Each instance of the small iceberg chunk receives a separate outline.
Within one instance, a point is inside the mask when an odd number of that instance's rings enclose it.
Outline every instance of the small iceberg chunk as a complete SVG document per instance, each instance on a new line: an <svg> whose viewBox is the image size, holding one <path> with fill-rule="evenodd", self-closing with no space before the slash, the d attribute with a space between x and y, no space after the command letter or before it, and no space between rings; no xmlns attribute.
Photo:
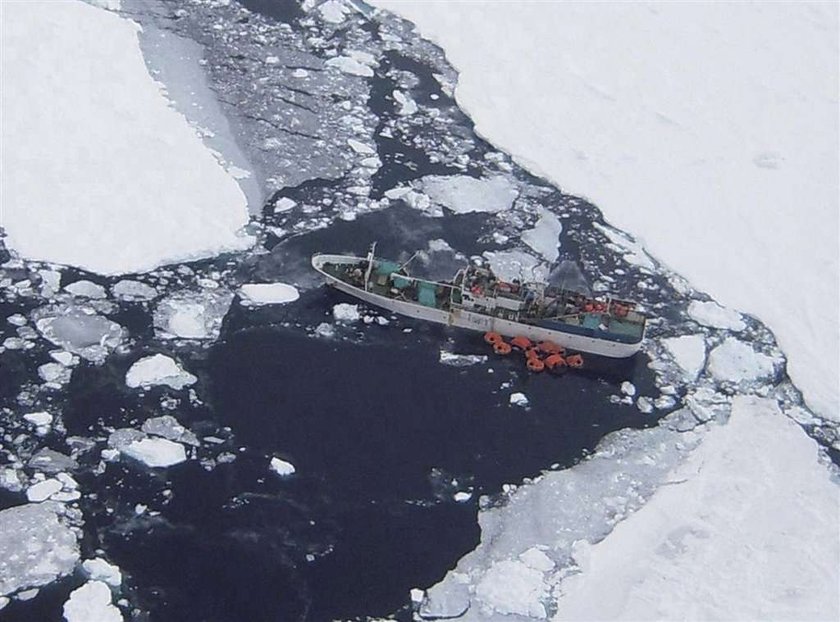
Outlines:
<svg viewBox="0 0 840 622"><path fill-rule="evenodd" d="M203 290L197 291L178 292L162 300L158 305L154 313L154 325L158 330L159 336L165 339L179 338L203 340L207 339L214 340L219 336L223 319L227 312L233 299L233 293L222 290Z"/></svg>
<svg viewBox="0 0 840 622"><path fill-rule="evenodd" d="M153 468L163 468L184 462L187 458L183 445L163 438L143 438L143 439L132 442L120 450L123 454Z"/></svg>
<svg viewBox="0 0 840 622"><path fill-rule="evenodd" d="M148 301L154 299L158 294L157 290L153 287L142 282L134 280L119 280L112 288L113 295L121 300L130 302L139 301Z"/></svg>
<svg viewBox="0 0 840 622"><path fill-rule="evenodd" d="M282 304L295 301L300 297L298 291L294 286L283 283L272 283L270 284L245 284L240 287L239 292L241 299L241 303L245 306L259 306L269 304Z"/></svg>
<svg viewBox="0 0 840 622"><path fill-rule="evenodd" d="M104 299L107 295L105 288L88 280L79 280L65 286L64 290L75 296L94 299Z"/></svg>
<svg viewBox="0 0 840 622"><path fill-rule="evenodd" d="M130 368L126 374L126 384L132 388L147 388L158 385L164 385L179 390L196 383L197 377L185 371L174 359L162 354L156 354L138 360Z"/></svg>
<svg viewBox="0 0 840 622"><path fill-rule="evenodd" d="M515 392L510 395L509 402L512 405L522 407L526 407L529 405L529 401L527 397L524 393L519 392Z"/></svg>
<svg viewBox="0 0 840 622"><path fill-rule="evenodd" d="M63 617L68 622L123 622L123 617L119 609L112 604L112 596L111 591L107 584L101 581L90 580L72 592L63 607Z"/></svg>
<svg viewBox="0 0 840 622"><path fill-rule="evenodd" d="M85 560L82 564L82 568L91 580L96 581L101 581L113 587L119 587L122 582L122 574L118 566L111 564L105 560L100 558Z"/></svg>
<svg viewBox="0 0 840 622"><path fill-rule="evenodd" d="M694 334L665 339L662 342L666 350L678 365L684 372L688 380L695 380L702 369L704 365L706 357L706 345L704 336L701 334Z"/></svg>
<svg viewBox="0 0 840 622"><path fill-rule="evenodd" d="M333 316L336 321L343 322L352 322L360 320L360 314L357 305L346 303L338 303L333 308Z"/></svg>
<svg viewBox="0 0 840 622"><path fill-rule="evenodd" d="M272 457L269 464L269 469L280 477L289 477L295 473L296 469L294 465L277 457Z"/></svg>

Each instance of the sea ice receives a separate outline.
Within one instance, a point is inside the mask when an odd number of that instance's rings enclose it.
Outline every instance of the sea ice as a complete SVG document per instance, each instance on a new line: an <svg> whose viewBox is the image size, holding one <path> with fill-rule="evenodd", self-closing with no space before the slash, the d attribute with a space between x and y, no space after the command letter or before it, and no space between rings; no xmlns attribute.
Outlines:
<svg viewBox="0 0 840 622"><path fill-rule="evenodd" d="M165 438L169 440L194 446L198 446L200 444L195 434L183 426L172 415L164 415L162 416L150 418L143 422L141 428L144 433Z"/></svg>
<svg viewBox="0 0 840 622"><path fill-rule="evenodd" d="M547 614L544 603L549 596L549 588L545 583L543 573L517 560L494 561L475 588L475 596L483 610L489 615L496 613L504 615L517 615L531 618L544 619Z"/></svg>
<svg viewBox="0 0 840 622"><path fill-rule="evenodd" d="M88 280L78 280L64 287L64 290L75 296L96 299L101 299L106 297L107 295L105 288Z"/></svg>
<svg viewBox="0 0 840 622"><path fill-rule="evenodd" d="M235 234L248 220L246 199L235 179L226 172L182 114L176 111L147 67L138 42L139 26L133 21L83 2L26 2L5 4L2 25L2 110L17 122L1 126L4 162L18 174L1 177L5 226L8 246L27 258L79 266L105 274L145 271L167 262L215 255L221 250L239 250L249 247L254 239ZM48 41L50 45L33 45L35 41Z"/></svg>
<svg viewBox="0 0 840 622"><path fill-rule="evenodd" d="M510 395L509 400L509 404L521 407L526 407L529 405L529 401L527 397L524 393L519 392L515 392Z"/></svg>
<svg viewBox="0 0 840 622"><path fill-rule="evenodd" d="M47 426L51 425L54 417L49 413L45 411L37 411L39 412L34 412L23 415L23 419L32 424L38 427Z"/></svg>
<svg viewBox="0 0 840 622"><path fill-rule="evenodd" d="M160 301L154 313L154 324L162 338L211 339L217 339L221 329L222 321L228 310L233 299L233 293L219 289L205 289L200 291L191 291L177 292Z"/></svg>
<svg viewBox="0 0 840 622"><path fill-rule="evenodd" d="M543 281L548 275L548 269L536 258L523 250L512 250L508 251L485 251L484 256L487 260L493 272L502 280L509 281L516 279L523 281Z"/></svg>
<svg viewBox="0 0 840 622"><path fill-rule="evenodd" d="M120 450L122 454L139 461L150 467L157 468L169 467L187 460L186 454L182 444L162 438L145 438L131 442Z"/></svg>
<svg viewBox="0 0 840 622"><path fill-rule="evenodd" d="M401 106L397 112L398 116L408 116L414 114L418 111L418 107L415 101L405 92L398 90L394 90L392 94L396 102Z"/></svg>
<svg viewBox="0 0 840 622"><path fill-rule="evenodd" d="M540 216L534 228L528 230L522 233L521 240L536 252L542 256L549 264L553 263L559 258L559 237L562 231L562 225L558 217L548 210L540 208Z"/></svg>
<svg viewBox="0 0 840 622"><path fill-rule="evenodd" d="M70 305L55 305L36 309L33 313L36 327L42 336L54 344L89 361L99 364L103 363L108 354L121 344L125 334L120 325L84 306Z"/></svg>
<svg viewBox="0 0 840 622"><path fill-rule="evenodd" d="M693 300L688 307L688 313L690 317L702 325L711 327L736 331L742 331L746 326L741 316L737 311L723 307L713 301L704 302Z"/></svg>
<svg viewBox="0 0 840 622"><path fill-rule="evenodd" d="M41 502L46 500L56 493L60 491L63 487L62 483L56 479L50 478L37 483L29 487L26 492L27 499L31 502Z"/></svg>
<svg viewBox="0 0 840 622"><path fill-rule="evenodd" d="M71 574L79 558L79 550L75 533L58 518L64 513L63 506L54 502L48 501L41 503L32 503L0 511L0 596L8 596L18 591L46 585L58 578Z"/></svg>
<svg viewBox="0 0 840 622"><path fill-rule="evenodd" d="M439 357L439 361L444 364L455 367L464 367L486 362L488 358L486 355L467 355L454 353L444 350L440 350Z"/></svg>
<svg viewBox="0 0 840 622"><path fill-rule="evenodd" d="M129 369L126 374L126 385L132 388L147 387L163 385L179 390L196 383L197 377L187 372L171 357L161 354L156 354L151 356L144 357L136 361Z"/></svg>
<svg viewBox="0 0 840 622"><path fill-rule="evenodd" d="M349 10L342 0L328 0L318 7L318 10L325 21L335 24L343 23L345 19L345 15Z"/></svg>
<svg viewBox="0 0 840 622"><path fill-rule="evenodd" d="M113 587L119 587L122 582L122 574L119 568L103 559L99 558L86 560L82 563L82 567L89 578L94 581L101 581Z"/></svg>
<svg viewBox="0 0 840 622"><path fill-rule="evenodd" d="M281 304L296 301L299 297L298 291L294 286L283 283L272 283L270 284L245 284L240 287L239 292L244 306L259 306L269 304Z"/></svg>
<svg viewBox="0 0 840 622"><path fill-rule="evenodd" d="M358 321L361 317L358 309L358 305L347 303L338 303L333 308L333 316L336 321L343 322L351 322Z"/></svg>
<svg viewBox="0 0 840 622"><path fill-rule="evenodd" d="M685 373L688 380L695 380L703 368L706 357L706 345L704 336L701 334L694 334L665 339L661 340L667 351L677 364Z"/></svg>
<svg viewBox="0 0 840 622"><path fill-rule="evenodd" d="M157 290L149 285L140 281L123 279L112 286L112 292L117 298L127 301L148 301L154 299L158 294Z"/></svg>
<svg viewBox="0 0 840 622"><path fill-rule="evenodd" d="M370 66L355 59L349 56L337 56L326 61L325 64L330 67L334 67L342 72L353 75L364 77L371 77L375 74Z"/></svg>
<svg viewBox="0 0 840 622"><path fill-rule="evenodd" d="M63 615L66 622L123 622L123 617L119 609L112 604L112 596L111 591L107 584L101 581L90 580L72 592L63 606Z"/></svg>
<svg viewBox="0 0 840 622"><path fill-rule="evenodd" d="M518 191L511 181L505 177L499 176L487 178L477 178L465 175L444 176L430 175L422 178L422 189L432 202L445 207L458 214L474 212L498 212L508 210L518 195Z"/></svg>
<svg viewBox="0 0 840 622"><path fill-rule="evenodd" d="M722 344L716 347L709 353L708 368L712 375L718 380L735 382L752 381L771 376L774 371L774 359L758 352L749 344L732 337L727 337Z"/></svg>
<svg viewBox="0 0 840 622"><path fill-rule="evenodd" d="M276 457L272 457L269 464L269 469L280 477L288 477L292 475L296 472L295 466L289 462Z"/></svg>

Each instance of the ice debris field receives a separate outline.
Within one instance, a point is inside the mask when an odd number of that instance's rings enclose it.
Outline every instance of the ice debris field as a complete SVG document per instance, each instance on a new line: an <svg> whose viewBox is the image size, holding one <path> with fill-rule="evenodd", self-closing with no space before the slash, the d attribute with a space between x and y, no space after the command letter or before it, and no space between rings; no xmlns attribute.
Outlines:
<svg viewBox="0 0 840 622"><path fill-rule="evenodd" d="M837 6L827 4L671 6L438 4L376 1L414 21L352 0L311 0L268 9L258 2L257 1L4 3L0 17L4 121L0 266L0 611L10 619L123 620L146 616L179 620L183 601L195 612L218 611L217 590L241 608L224 619L270 615L338 619L363 615L476 620L581 619L837 619L840 615L837 354L838 330L831 304L795 307L802 299L837 300L837 131ZM244 441L248 407L234 420L219 417L222 384L208 362L220 346L240 335L280 334L287 348L301 337L313 352L351 352L360 368L383 343L428 360L468 391L492 381L491 398L516 431L551 414L543 397L569 385L524 374L464 340L324 292L307 266L312 251L359 251L374 238L395 253L418 251L415 268L442 279L467 262L486 263L502 278L541 279L570 263L593 292L630 296L653 316L643 353L632 370L576 380L599 409L635 423L598 433L591 446L562 447L568 456L500 486L478 486L481 457L457 475L427 465L425 493L381 503L387 529L410 512L472 512L472 551L457 554L435 536L423 544L441 557L395 564L394 576L421 577L415 585L388 584L373 603L332 593L328 569L343 543L320 523L358 529L328 502L323 472L266 431L266 441ZM283 600L237 599L218 585L193 592L142 557L158 545L154 534L218 528L191 513L192 505L226 525L218 541L254 567L247 539L267 539L284 561L274 588ZM413 424L392 411L383 432L405 437ZM379 551L344 574L393 561L394 551ZM275 413L283 424L300 403ZM719 70L715 81L704 82L710 62Z"/></svg>

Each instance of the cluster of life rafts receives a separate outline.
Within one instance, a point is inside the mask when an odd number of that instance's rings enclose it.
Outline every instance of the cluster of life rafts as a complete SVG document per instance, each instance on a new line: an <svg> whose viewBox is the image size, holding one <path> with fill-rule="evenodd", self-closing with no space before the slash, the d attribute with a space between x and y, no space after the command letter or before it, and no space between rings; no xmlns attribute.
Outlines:
<svg viewBox="0 0 840 622"><path fill-rule="evenodd" d="M507 342L501 334L493 331L484 334L484 341L493 347L494 352L499 355L505 356L517 351L524 354L528 370L538 373L546 370L559 373L567 368L582 368L584 361L582 355L578 353L567 353L565 349L557 344L548 340L535 343L523 336L517 336Z"/></svg>
<svg viewBox="0 0 840 622"><path fill-rule="evenodd" d="M623 304L614 301L610 306L609 304L601 301L591 300L593 301L587 301L583 306L583 310L588 313L605 313L610 312L617 317L624 317L628 315L629 307Z"/></svg>

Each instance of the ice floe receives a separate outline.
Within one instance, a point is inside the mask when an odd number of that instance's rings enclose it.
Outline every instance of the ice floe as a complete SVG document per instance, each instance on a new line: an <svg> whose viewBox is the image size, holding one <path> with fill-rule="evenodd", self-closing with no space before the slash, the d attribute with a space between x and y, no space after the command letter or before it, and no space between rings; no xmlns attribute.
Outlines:
<svg viewBox="0 0 840 622"><path fill-rule="evenodd" d="M521 407L526 407L529 405L529 401L527 397L524 393L518 392L513 392L509 397L509 404Z"/></svg>
<svg viewBox="0 0 840 622"><path fill-rule="evenodd" d="M533 281L544 281L548 275L547 267L538 259L532 255L522 250L510 250L508 251L485 251L484 255L494 273L501 279L507 281L518 279L524 282Z"/></svg>
<svg viewBox="0 0 840 622"><path fill-rule="evenodd" d="M218 338L221 329L222 321L228 310L233 299L233 293L220 289L206 289L199 291L187 291L174 293L160 301L154 313L154 324L162 338L180 338L205 340Z"/></svg>
<svg viewBox="0 0 840 622"><path fill-rule="evenodd" d="M359 320L361 316L359 312L358 305L347 303L339 303L334 305L332 313L335 320L339 322L345 322L345 323L357 321Z"/></svg>
<svg viewBox="0 0 840 622"><path fill-rule="evenodd" d="M282 304L295 301L300 297L298 291L294 286L283 283L271 283L267 284L243 284L238 291L242 299L242 304L246 306L259 306L269 304Z"/></svg>
<svg viewBox="0 0 840 622"><path fill-rule="evenodd" d="M90 580L80 587L72 591L68 599L63 606L63 615L66 622L123 622L123 617L119 609L112 604L112 594L108 585L102 581Z"/></svg>
<svg viewBox="0 0 840 622"><path fill-rule="evenodd" d="M524 616L529 618L544 619L547 615L544 602L549 594L549 587L545 582L543 573L517 560L494 561L475 588L475 596L480 606L488 616L495 614Z"/></svg>
<svg viewBox="0 0 840 622"><path fill-rule="evenodd" d="M78 280L64 287L64 290L75 296L94 299L101 299L106 297L107 293L104 287L88 280Z"/></svg>
<svg viewBox="0 0 840 622"><path fill-rule="evenodd" d="M688 311L689 316L696 321L701 324L709 327L739 331L743 330L746 326L742 319L741 314L734 310L725 308L713 301L704 302L694 300L689 304Z"/></svg>
<svg viewBox="0 0 840 622"><path fill-rule="evenodd" d="M82 568L89 578L94 581L101 581L113 587L119 587L122 582L122 574L118 566L111 564L105 560L99 558L85 560L82 564Z"/></svg>
<svg viewBox="0 0 840 622"><path fill-rule="evenodd" d="M185 450L182 444L162 438L143 438L129 443L120 449L122 454L139 461L147 466L155 468L164 468L184 462L187 458Z"/></svg>
<svg viewBox="0 0 840 622"><path fill-rule="evenodd" d="M141 427L142 431L147 434L164 438L173 441L194 446L199 446L199 441L195 434L182 425L170 414L151 418L144 421Z"/></svg>
<svg viewBox="0 0 840 622"><path fill-rule="evenodd" d="M516 187L508 178L500 176L485 178L477 178L465 175L444 176L430 175L422 178L422 189L432 202L445 207L458 214L474 212L501 212L509 209L518 195L518 191Z"/></svg>
<svg viewBox="0 0 840 622"><path fill-rule="evenodd" d="M123 279L112 286L112 291L113 295L122 300L129 301L148 301L154 299L158 294L157 290L153 287L140 281Z"/></svg>
<svg viewBox="0 0 840 622"><path fill-rule="evenodd" d="M187 372L171 357L161 354L156 354L151 356L144 357L133 363L126 374L126 385L132 388L148 388L152 386L164 385L179 390L196 383L197 377Z"/></svg>
<svg viewBox="0 0 840 622"><path fill-rule="evenodd" d="M372 77L374 74L373 68L368 64L362 62L350 56L337 56L326 61L326 65L337 69L348 74L364 77Z"/></svg>
<svg viewBox="0 0 840 622"><path fill-rule="evenodd" d="M235 179L227 173L180 112L175 110L144 62L138 39L139 26L133 21L82 2L16 3L3 8L15 27L4 30L2 71L4 78L2 108L18 122L2 126L4 161L18 172L12 184L6 175L1 179L7 244L24 257L83 267L98 272L112 274L149 270L166 262L212 256L223 250L240 250L251 246L254 240L236 234L248 221L246 199ZM48 40L50 45L32 46L34 38Z"/></svg>
<svg viewBox="0 0 840 622"><path fill-rule="evenodd" d="M65 512L62 505L47 501L43 503L32 503L0 511L0 596L5 597L21 590L44 586L61 577L72 573L79 558L79 550L75 533L62 517Z"/></svg>
<svg viewBox="0 0 840 622"><path fill-rule="evenodd" d="M774 372L774 359L757 351L749 344L732 337L727 337L723 343L713 349L709 354L708 363L709 372L718 380L738 383L744 381L752 381L771 376Z"/></svg>
<svg viewBox="0 0 840 622"><path fill-rule="evenodd" d="M559 237L562 231L562 224L557 216L548 210L540 208L540 216L534 228L527 230L521 234L521 240L527 245L544 258L550 264L555 262L559 256Z"/></svg>
<svg viewBox="0 0 840 622"><path fill-rule="evenodd" d="M63 487L62 483L59 480L50 478L39 482L29 487L26 492L27 499L31 502L41 502L46 500L56 493L58 493Z"/></svg>
<svg viewBox="0 0 840 622"><path fill-rule="evenodd" d="M121 344L126 334L120 325L97 313L89 307L73 305L54 305L36 309L32 315L35 325L44 338L70 352L100 365L110 353Z"/></svg>
<svg viewBox="0 0 840 622"><path fill-rule="evenodd" d="M706 358L706 345L704 336L700 334L694 334L664 339L662 341L667 351L677 364L685 373L688 380L695 380L704 366Z"/></svg>
<svg viewBox="0 0 840 622"><path fill-rule="evenodd" d="M296 470L295 466L289 462L276 457L272 457L269 464L269 468L272 472L281 477L288 477L295 474Z"/></svg>
<svg viewBox="0 0 840 622"><path fill-rule="evenodd" d="M439 361L444 364L455 367L464 367L486 362L489 358L485 355L472 355L458 354L445 350L440 350L439 357Z"/></svg>

